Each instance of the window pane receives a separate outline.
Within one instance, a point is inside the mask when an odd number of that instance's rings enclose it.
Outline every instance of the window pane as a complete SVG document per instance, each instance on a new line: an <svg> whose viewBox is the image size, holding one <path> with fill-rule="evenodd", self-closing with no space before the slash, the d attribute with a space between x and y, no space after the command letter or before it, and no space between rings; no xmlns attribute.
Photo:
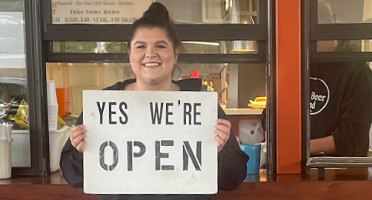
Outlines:
<svg viewBox="0 0 372 200"><path fill-rule="evenodd" d="M372 40L367 39L369 40L321 40L317 41L317 51L320 52L372 52Z"/></svg>
<svg viewBox="0 0 372 200"><path fill-rule="evenodd" d="M0 7L0 90L0 123L4 122L13 124L11 152L12 167L31 167L30 137L29 130L28 101L28 95L27 76L25 60L24 19L23 12L23 0L11 1L1 2Z"/></svg>
<svg viewBox="0 0 372 200"><path fill-rule="evenodd" d="M148 8L152 1L153 0L119 1L110 1L98 0L70 1L64 2L55 0L51 0L52 24L130 24L143 15L141 14ZM172 19L176 23L189 23L193 24L208 23L227 23L248 24L252 24L256 21L257 11L257 0L170 0L156 0L166 6Z"/></svg>
<svg viewBox="0 0 372 200"><path fill-rule="evenodd" d="M187 54L248 54L257 53L257 45L256 41L247 41L238 40L234 41L182 41L180 48L180 53ZM56 53L128 53L127 42L103 41L53 41L53 52Z"/></svg>
<svg viewBox="0 0 372 200"><path fill-rule="evenodd" d="M318 23L322 24L335 23L372 23L372 0L354 0L352 1L348 0L318 0Z"/></svg>
<svg viewBox="0 0 372 200"><path fill-rule="evenodd" d="M53 52L58 53L127 53L127 42L104 41L103 41L54 41L53 44Z"/></svg>
<svg viewBox="0 0 372 200"><path fill-rule="evenodd" d="M189 54L238 54L257 53L257 45L256 41L247 41L238 40L234 41L217 41L213 42L193 41L182 41L182 44L180 49L180 53Z"/></svg>
<svg viewBox="0 0 372 200"><path fill-rule="evenodd" d="M91 89L100 90L119 81L134 77L129 64L115 63L47 63L47 79L55 81L56 90L58 106L58 115L62 117L69 116L77 117L82 110L82 91L85 89Z"/></svg>
<svg viewBox="0 0 372 200"><path fill-rule="evenodd" d="M57 97L59 108L59 115L63 117L67 124L71 125L75 123L77 117L82 110L82 91L92 89L99 90L114 84L114 83L135 77L128 63L47 63L47 76L48 80L54 80L56 85ZM219 93L219 103L229 108L248 108L249 100L253 100L259 96L266 96L266 65L262 63L248 64L239 64L219 63L215 64L203 63L194 63L192 64L177 64L173 74L173 80L185 79L190 77L190 71L194 70L198 70L200 79L201 77L205 84L205 88L212 88Z"/></svg>
<svg viewBox="0 0 372 200"><path fill-rule="evenodd" d="M171 17L175 23L226 23L249 24L254 24L257 13L256 0L191 0L187 1L181 0L156 0L162 3L168 8Z"/></svg>

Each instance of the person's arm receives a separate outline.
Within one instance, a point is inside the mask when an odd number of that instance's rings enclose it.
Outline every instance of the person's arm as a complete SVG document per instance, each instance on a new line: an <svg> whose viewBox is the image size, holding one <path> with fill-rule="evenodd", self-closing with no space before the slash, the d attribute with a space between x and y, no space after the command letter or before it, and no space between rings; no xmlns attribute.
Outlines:
<svg viewBox="0 0 372 200"><path fill-rule="evenodd" d="M312 139L310 142L310 154L313 156L321 154L319 153L323 153L326 155L332 155L336 153L336 148L333 136L332 135L325 137L316 139Z"/></svg>
<svg viewBox="0 0 372 200"><path fill-rule="evenodd" d="M63 175L68 184L73 187L78 188L82 188L83 186L83 153L78 151L73 147L69 138L66 142L62 150L61 154L60 163L60 167ZM83 118L81 113L76 123L76 125L78 125L82 124Z"/></svg>
<svg viewBox="0 0 372 200"><path fill-rule="evenodd" d="M372 76L371 71L367 65L354 65L349 66L355 68L354 73L350 79L348 87L345 89L345 93L341 107L340 123L332 133L332 134L336 148L336 154L340 156L366 156L368 151L369 141L369 130L372 119Z"/></svg>
<svg viewBox="0 0 372 200"><path fill-rule="evenodd" d="M248 160L248 157L245 153L241 151L237 141L234 134L231 129L230 136L228 140L222 149L218 154L218 161L219 165L218 172L218 177L219 189L224 190L232 190L237 188L242 182L246 176L246 164ZM223 110L219 106L218 113L219 114L218 118L227 119L227 117Z"/></svg>

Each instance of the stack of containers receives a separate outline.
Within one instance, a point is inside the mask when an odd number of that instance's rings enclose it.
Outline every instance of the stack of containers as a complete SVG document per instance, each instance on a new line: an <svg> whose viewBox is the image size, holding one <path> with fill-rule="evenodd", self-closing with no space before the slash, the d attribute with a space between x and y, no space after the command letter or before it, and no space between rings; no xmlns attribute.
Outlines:
<svg viewBox="0 0 372 200"><path fill-rule="evenodd" d="M67 126L62 127L62 128L57 130L58 126L58 109L59 105L57 99L55 82L52 80L48 80L47 88L48 110L49 132L49 141L50 163L50 171L53 172L57 171L59 168L59 164L60 154L64 144L68 138L69 134L69 127Z"/></svg>
<svg viewBox="0 0 372 200"><path fill-rule="evenodd" d="M264 131L262 126L261 119L245 119L239 121L239 137L241 144L246 145L260 146L260 151L258 155L260 157L258 163L259 161L259 167L263 167L266 163L266 152L265 131Z"/></svg>
<svg viewBox="0 0 372 200"><path fill-rule="evenodd" d="M48 112L48 117L49 127L49 131L53 131L57 130L57 126L58 110L58 106L56 92L55 82L52 80L48 80L47 83L47 94Z"/></svg>
<svg viewBox="0 0 372 200"><path fill-rule="evenodd" d="M1 124L0 125L0 179L6 179L11 178L11 139L11 131L13 124L3 123Z"/></svg>

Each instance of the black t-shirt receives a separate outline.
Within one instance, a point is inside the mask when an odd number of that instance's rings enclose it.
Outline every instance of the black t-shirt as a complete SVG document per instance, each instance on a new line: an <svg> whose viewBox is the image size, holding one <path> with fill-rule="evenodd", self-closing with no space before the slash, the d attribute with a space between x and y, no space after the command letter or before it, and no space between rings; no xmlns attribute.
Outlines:
<svg viewBox="0 0 372 200"><path fill-rule="evenodd" d="M319 138L328 136L332 134L334 137L337 153L337 155L344 156L364 156L368 153L369 139L369 130L372 120L372 73L368 66L364 63L350 62L325 62L323 63L312 63L310 69L310 99L311 139Z"/></svg>

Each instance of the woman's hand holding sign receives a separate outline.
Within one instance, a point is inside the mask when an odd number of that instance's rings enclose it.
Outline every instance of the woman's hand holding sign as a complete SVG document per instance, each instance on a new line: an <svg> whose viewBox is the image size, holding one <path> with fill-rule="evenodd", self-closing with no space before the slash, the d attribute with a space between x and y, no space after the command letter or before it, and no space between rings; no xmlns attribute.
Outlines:
<svg viewBox="0 0 372 200"><path fill-rule="evenodd" d="M231 125L230 121L223 119L217 119L217 123L215 126L215 139L217 142L218 147L218 151L222 150L222 149L228 140L230 136L230 133Z"/></svg>
<svg viewBox="0 0 372 200"><path fill-rule="evenodd" d="M85 145L86 130L84 125L78 125L70 128L70 140L72 145L77 151L82 152L83 152Z"/></svg>

